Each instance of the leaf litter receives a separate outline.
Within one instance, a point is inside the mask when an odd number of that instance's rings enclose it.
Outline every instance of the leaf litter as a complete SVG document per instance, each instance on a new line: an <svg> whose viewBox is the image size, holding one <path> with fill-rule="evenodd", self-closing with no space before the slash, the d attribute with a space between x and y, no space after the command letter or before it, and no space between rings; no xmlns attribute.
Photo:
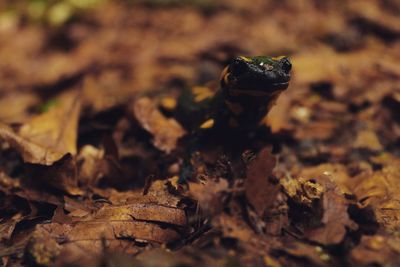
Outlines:
<svg viewBox="0 0 400 267"><path fill-rule="evenodd" d="M86 6L65 0L56 5L49 1L31 1L26 6L10 3L0 5L9 11L0 11L0 96L0 261L5 266L237 266L396 266L400 260L399 239L399 135L400 21L396 14L400 9L399 1L345 1L339 5L334 1L256 1L250 5L245 1L220 1L216 4L206 1L98 1ZM190 132L174 118L171 109L181 90L191 86L205 86L218 80L219 72L230 59L239 54L290 55L294 65L294 74L290 87L280 98L254 137L228 145L211 141L190 156L186 154ZM178 180L189 156L195 173L184 184ZM54 17L56 9L67 11L61 18ZM31 17L38 8L44 8L38 16Z"/></svg>

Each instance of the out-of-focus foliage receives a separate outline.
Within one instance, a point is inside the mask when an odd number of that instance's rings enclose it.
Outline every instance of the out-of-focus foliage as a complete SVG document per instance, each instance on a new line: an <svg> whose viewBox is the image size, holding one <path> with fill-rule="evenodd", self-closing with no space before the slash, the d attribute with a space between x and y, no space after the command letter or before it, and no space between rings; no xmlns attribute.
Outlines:
<svg viewBox="0 0 400 267"><path fill-rule="evenodd" d="M7 10L7 11L0 15L4 16L11 15L18 16L22 15L32 22L46 23L52 26L60 26L70 20L75 16L81 13L92 9L105 2L107 0L60 0L62 1L54 0L29 0L27 1L11 1L6 4L5 3L3 8Z"/></svg>
<svg viewBox="0 0 400 267"><path fill-rule="evenodd" d="M283 0L223 0L219 1L195 0L12 1L0 1L0 262L6 266L162 266L375 266L396 267L400 261L399 231L400 205L400 113L400 2L396 0L303 1ZM180 110L182 92L202 88L209 93L218 90L220 73L232 57L239 55L263 55L288 55L293 63L293 75L288 88L257 130L236 136L234 131L190 132L188 125L193 119L186 110ZM189 178L181 184L183 174Z"/></svg>

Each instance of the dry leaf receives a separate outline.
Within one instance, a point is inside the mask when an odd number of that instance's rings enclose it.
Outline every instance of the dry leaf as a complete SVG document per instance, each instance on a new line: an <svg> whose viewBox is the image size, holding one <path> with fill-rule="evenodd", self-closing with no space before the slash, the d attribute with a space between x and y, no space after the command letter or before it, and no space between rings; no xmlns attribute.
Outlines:
<svg viewBox="0 0 400 267"><path fill-rule="evenodd" d="M0 126L0 146L0 239L0 265L85 266L157 266L161 265L210 266L398 266L399 258L399 147L400 17L400 0L306 1L252 1L251 6L244 0L227 1L216 5L210 1L168 1L140 0L133 7L137 12L132 16L132 5L116 1L79 1L103 3L74 13L77 1L63 1L52 4L45 1L2 1L0 15L0 121L11 124ZM293 74L289 89L270 113L266 121L272 130L261 129L229 147L217 142L213 145L204 139L207 150L199 152L199 161L193 156L195 174L219 179L206 180L205 184L179 184L176 177L165 180L169 175L178 175L183 155L172 152L184 130L171 118L176 113L167 108L159 112L155 104L163 96L175 98L185 86L205 86L212 79L217 85L220 71L231 57L258 54L275 56L289 55L293 64ZM272 146L280 161L273 174L281 180L267 179L275 164L267 152L245 166L239 159L242 148L261 151L266 143ZM54 29L38 18L51 12L72 10L72 20ZM190 227L186 227L186 214L202 215L194 204L195 200L213 216L202 221L190 221ZM59 99L48 112L36 116L39 101L53 96ZM102 136L113 136L118 145L118 153L112 146L98 149ZM173 240L182 245L180 251L166 251L164 243ZM80 98L74 103L71 89L82 83ZM125 109L124 104L143 95L149 96ZM83 150L75 163L76 139ZM178 151L188 150L187 143L181 142ZM77 137L76 125L80 116L82 124ZM224 154L229 162L219 162ZM156 148L149 147L149 136ZM81 104L85 112L79 115Z"/></svg>
<svg viewBox="0 0 400 267"><path fill-rule="evenodd" d="M96 188L96 192L101 195L105 197L109 200L114 204L119 205L127 204L144 203L156 203L162 206L168 207L175 208L177 207L182 198L180 195L174 195L169 192L169 185L177 184L177 177L173 177L166 180L157 180L153 182L148 190L147 194L143 195L143 190L141 189L132 191L119 192L114 189L102 190Z"/></svg>
<svg viewBox="0 0 400 267"><path fill-rule="evenodd" d="M286 194L294 201L303 205L311 207L314 201L320 199L325 189L319 184L301 177L297 179L294 179L290 177L286 177L282 179L281 178L280 182Z"/></svg>
<svg viewBox="0 0 400 267"><path fill-rule="evenodd" d="M301 259L306 259L311 262L306 266L314 266L310 264L313 263L317 266L332 266L331 257L322 247L308 244L297 241L292 241L288 242L284 242L281 246L276 249L281 251L293 257Z"/></svg>
<svg viewBox="0 0 400 267"><path fill-rule="evenodd" d="M363 173L353 178L350 182L350 187L361 202L361 206L371 206L375 213L376 219L383 227L385 229L390 232L397 232L400 228L399 220L400 216L400 188L399 184L400 174L400 160L387 154L383 154L373 160L379 164L383 164L383 168L381 170L374 172L371 176L371 173Z"/></svg>
<svg viewBox="0 0 400 267"><path fill-rule="evenodd" d="M34 176L38 181L42 181L47 184L53 187L61 190L71 195L82 195L83 191L79 187L78 182L78 173L76 161L70 154L67 154L59 160L55 162L50 166L38 166Z"/></svg>
<svg viewBox="0 0 400 267"><path fill-rule="evenodd" d="M60 253L61 249L60 245L56 241L56 240L48 235L42 233L36 232L38 233L33 234L28 243L26 247L25 256L28 262L33 263L40 266L52 266L55 260Z"/></svg>
<svg viewBox="0 0 400 267"><path fill-rule="evenodd" d="M322 203L323 215L321 219L322 226L312 229L311 229L304 234L306 238L324 245L338 244L342 241L346 233L347 229L356 230L358 226L350 218L348 211L348 206L349 204L342 193L337 186L326 177L320 176L316 180L324 185L325 189L321 199Z"/></svg>
<svg viewBox="0 0 400 267"><path fill-rule="evenodd" d="M213 225L217 228L222 229L220 230L224 231L224 236L230 237L233 238L240 240L245 243L250 241L254 239L255 242L256 238L254 234L254 233L248 225L247 225L241 220L240 219L223 214L223 215L219 216L213 220Z"/></svg>
<svg viewBox="0 0 400 267"><path fill-rule="evenodd" d="M155 204L129 204L131 205L113 206L106 206L101 208L96 212L81 218L74 218L75 222L71 225L54 223L40 225L39 228L49 233L53 237L57 239L65 236L69 242L84 242L91 239L90 243L101 242L102 239L109 240L123 239L142 240L159 243L166 243L174 240L178 238L179 234L172 228L167 227L167 225L173 225L183 227L186 225L186 216L184 211L180 209L166 207Z"/></svg>
<svg viewBox="0 0 400 267"><path fill-rule="evenodd" d="M271 153L269 148L264 148L257 156L253 161L251 161L247 167L245 185L245 193L247 198L259 216L263 216L267 208L272 206L274 201L276 201L278 194L280 190L280 186L276 184L271 183L269 179L271 175L276 163L276 159Z"/></svg>
<svg viewBox="0 0 400 267"><path fill-rule="evenodd" d="M199 202L199 204L203 211L210 215L215 215L221 212L223 208L222 193L228 190L228 182L224 179L219 179L216 181L210 178L205 181L200 183L190 183L189 186L190 190L189 193L191 197Z"/></svg>
<svg viewBox="0 0 400 267"><path fill-rule="evenodd" d="M7 95L0 98L0 121L7 123L23 122L29 117L28 113L28 109L32 107L37 106L40 102L39 97L32 93L21 93L15 92L17 93L12 93Z"/></svg>
<svg viewBox="0 0 400 267"><path fill-rule="evenodd" d="M22 215L17 213L17 214L12 217L11 219L2 221L0 227L0 241L1 243L9 241L15 228L17 223L21 221L23 218L23 216Z"/></svg>
<svg viewBox="0 0 400 267"><path fill-rule="evenodd" d="M375 132L371 130L362 130L357 133L357 135L353 145L356 148L367 149L373 151L381 151L383 148Z"/></svg>
<svg viewBox="0 0 400 267"><path fill-rule="evenodd" d="M109 220L111 221L116 220L127 221L131 220L141 222L143 221L163 223L180 226L186 226L186 218L184 210L177 208L164 206L159 204L145 203L136 203L134 204L122 205L106 206L97 211L95 214L89 217L89 220L101 221L101 220L105 221Z"/></svg>
<svg viewBox="0 0 400 267"><path fill-rule="evenodd" d="M385 34L389 38L400 37L400 19L394 14L389 13L380 8L378 4L372 1L367 4L360 2L355 1L349 5L349 10L351 14L352 19L355 23L359 24L364 27L368 30L375 32L377 34Z"/></svg>
<svg viewBox="0 0 400 267"><path fill-rule="evenodd" d="M398 237L381 235L375 235L373 236L363 236L361 239L360 244L351 251L351 258L357 266L371 266L376 265L388 267L397 266L400 261L400 241Z"/></svg>
<svg viewBox="0 0 400 267"><path fill-rule="evenodd" d="M54 162L60 159L64 154L57 151L50 151L42 146L25 139L20 136L9 127L7 125L1 124L0 127L0 137L6 141L20 153L25 162L32 163L42 164L46 165L50 165Z"/></svg>
<svg viewBox="0 0 400 267"><path fill-rule="evenodd" d="M310 179L324 175L329 177L329 179L337 185L341 191L347 194L351 194L353 193L350 189L348 185L349 181L351 178L348 172L348 170L345 165L340 164L326 163L324 164L320 164L316 166L306 167L302 168L299 174L300 177L304 177ZM314 187L319 185L314 183ZM324 191L320 191L321 193Z"/></svg>
<svg viewBox="0 0 400 267"><path fill-rule="evenodd" d="M133 106L133 112L135 117L139 122L143 128L152 134L154 138L153 142L154 146L164 152L169 153L176 148L177 142L179 138L185 135L185 131L178 122L171 118L167 118L158 110L157 106L153 101L148 98L141 98L136 100Z"/></svg>
<svg viewBox="0 0 400 267"><path fill-rule="evenodd" d="M105 155L104 149L99 149L90 145L86 145L81 148L79 153L77 157L77 162L81 162L79 170L79 178L80 182L86 184L95 185L98 181L103 175L101 166L103 162L104 158L104 153Z"/></svg>
<svg viewBox="0 0 400 267"><path fill-rule="evenodd" d="M309 215L313 218L308 218L308 222L304 225L305 229L304 238L326 245L338 244L342 241L346 233L347 229L356 230L357 226L350 218L348 211L349 202L345 198L344 194L334 182L333 184L333 179L325 174L321 174L318 176L313 176L311 180L301 178L297 180L293 179L286 179L281 181L285 191L293 201L305 206L313 213ZM315 203L319 203L319 206L315 206ZM311 221L315 222L312 224L309 223Z"/></svg>
<svg viewBox="0 0 400 267"><path fill-rule="evenodd" d="M14 132L11 128L4 125L0 125L0 136L18 151L26 162L35 164L50 165L61 158L68 153L76 154L77 131L80 108L80 99L79 94L75 91L70 91L56 99L56 106L52 107L49 111L34 117L28 122L22 125L18 132Z"/></svg>

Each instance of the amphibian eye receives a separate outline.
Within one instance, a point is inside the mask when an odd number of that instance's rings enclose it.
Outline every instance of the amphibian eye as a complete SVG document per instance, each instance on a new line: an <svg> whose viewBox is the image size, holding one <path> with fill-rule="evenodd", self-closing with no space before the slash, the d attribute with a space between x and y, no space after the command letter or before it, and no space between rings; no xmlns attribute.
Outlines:
<svg viewBox="0 0 400 267"><path fill-rule="evenodd" d="M285 57L286 58L281 59L282 67L282 68L285 72L289 72L291 70L292 66L292 65L289 59Z"/></svg>

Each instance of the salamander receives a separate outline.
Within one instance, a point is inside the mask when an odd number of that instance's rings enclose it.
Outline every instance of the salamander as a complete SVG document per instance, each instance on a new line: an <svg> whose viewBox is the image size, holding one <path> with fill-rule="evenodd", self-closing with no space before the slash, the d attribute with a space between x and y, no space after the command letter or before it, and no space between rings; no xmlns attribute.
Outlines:
<svg viewBox="0 0 400 267"><path fill-rule="evenodd" d="M240 56L233 59L229 65L222 71L220 81L220 89L215 92L206 87L196 86L184 91L178 99L175 117L187 128L192 132L191 137L185 154L180 176L180 182L185 181L194 174L193 154L200 149L201 143L215 145L211 142L217 140L217 144L222 144L227 142L228 146L232 148L231 144L245 143L247 136L256 131L260 123L275 103L280 94L288 88L292 66L290 60L286 57L276 57L258 56L250 57Z"/></svg>
<svg viewBox="0 0 400 267"><path fill-rule="evenodd" d="M240 56L233 59L229 65L222 71L220 81L220 89L213 93L208 87L196 86L182 93L178 100L176 116L179 121L193 132L197 132L207 129L213 129L219 132L229 132L233 130L242 131L250 131L255 129L273 106L281 93L288 88L292 65L290 61L287 57L276 57L258 56L250 57Z"/></svg>

